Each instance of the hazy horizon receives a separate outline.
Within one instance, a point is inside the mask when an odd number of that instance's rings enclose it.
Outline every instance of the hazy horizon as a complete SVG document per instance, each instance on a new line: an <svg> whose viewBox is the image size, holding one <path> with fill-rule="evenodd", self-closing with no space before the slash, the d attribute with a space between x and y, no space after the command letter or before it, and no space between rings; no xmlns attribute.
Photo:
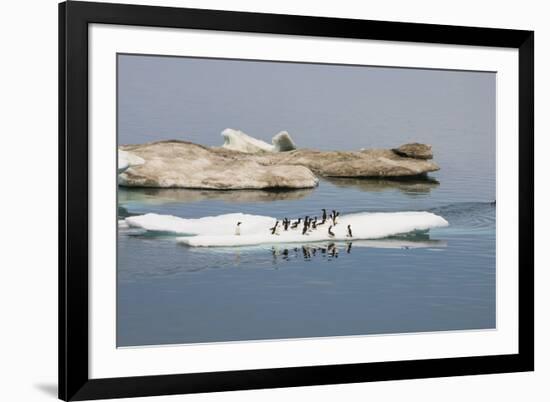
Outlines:
<svg viewBox="0 0 550 402"><path fill-rule="evenodd" d="M470 141L483 141L482 146L494 146L494 138L474 137L477 132L495 132L495 73L479 72L278 62L135 55L118 55L119 144L138 143L167 139L182 139L207 145L220 145L222 129L233 128L269 142L277 132L287 130L299 146L323 149L353 149L357 147L386 147L399 145L394 141L397 136L401 143L413 141L435 143L442 131L452 129Z"/></svg>

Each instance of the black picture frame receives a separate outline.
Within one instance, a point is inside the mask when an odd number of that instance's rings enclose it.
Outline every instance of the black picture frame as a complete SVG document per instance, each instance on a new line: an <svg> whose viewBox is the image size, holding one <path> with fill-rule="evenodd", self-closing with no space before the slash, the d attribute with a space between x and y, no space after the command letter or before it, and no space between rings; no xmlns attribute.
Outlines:
<svg viewBox="0 0 550 402"><path fill-rule="evenodd" d="M534 31L329 18L253 13L70 1L59 4L59 398L65 400L82 400L268 388L496 373L534 371ZM516 48L519 52L519 257L518 264L519 286L519 342L517 354L419 360L200 373L99 379L89 379L88 320L88 173L88 26L93 23L196 29L380 40Z"/></svg>

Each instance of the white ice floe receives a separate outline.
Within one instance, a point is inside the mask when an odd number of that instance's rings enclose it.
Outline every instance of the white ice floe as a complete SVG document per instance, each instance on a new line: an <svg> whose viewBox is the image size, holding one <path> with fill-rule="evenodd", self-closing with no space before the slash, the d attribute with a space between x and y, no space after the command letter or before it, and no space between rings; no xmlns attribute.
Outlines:
<svg viewBox="0 0 550 402"><path fill-rule="evenodd" d="M124 221L131 227L144 229L150 231L158 231L189 235L205 235L224 236L230 234L234 237L239 237L234 234L237 222L242 222L241 227L241 235L246 235L256 233L261 233L265 229L271 227L275 223L275 219L270 217L236 213L192 219L187 219L169 215L164 215L149 213L150 214L128 217Z"/></svg>
<svg viewBox="0 0 550 402"><path fill-rule="evenodd" d="M337 225L332 228L333 237L328 234L329 221L310 232L306 235L302 235L302 224L296 229L289 229L285 231L281 227L277 235L272 235L270 229L277 221L273 217L253 215L238 213L193 219L186 219L174 216L151 214L129 217L124 220L131 227L139 228L150 231L159 231L187 235L177 238L179 242L190 246L203 247L225 247L285 243L303 243L327 241L366 240L382 239L390 236L448 226L448 222L443 218L430 212L395 212L393 213L361 213L345 215L338 218ZM241 235L235 235L236 222L242 222L240 229ZM353 237L349 238L347 234L347 225L351 225Z"/></svg>
<svg viewBox="0 0 550 402"><path fill-rule="evenodd" d="M118 173L122 173L132 166L136 166L144 164L146 162L142 158L136 155L126 151L122 150L118 150Z"/></svg>
<svg viewBox="0 0 550 402"><path fill-rule="evenodd" d="M266 152L281 152L290 151L296 149L296 146L287 131L280 132L272 138L272 144L268 144L268 143L250 136L241 131L228 128L222 131L222 135L224 139L224 144L221 146L224 148L247 153Z"/></svg>

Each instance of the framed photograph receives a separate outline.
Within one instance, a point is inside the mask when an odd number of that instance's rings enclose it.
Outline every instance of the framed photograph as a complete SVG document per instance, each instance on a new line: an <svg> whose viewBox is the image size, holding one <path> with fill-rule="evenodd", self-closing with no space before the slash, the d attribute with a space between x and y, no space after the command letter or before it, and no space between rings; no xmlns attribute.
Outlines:
<svg viewBox="0 0 550 402"><path fill-rule="evenodd" d="M526 371L534 370L533 150L534 126L534 32L528 31L82 2L74 1L59 4L59 397L65 401Z"/></svg>

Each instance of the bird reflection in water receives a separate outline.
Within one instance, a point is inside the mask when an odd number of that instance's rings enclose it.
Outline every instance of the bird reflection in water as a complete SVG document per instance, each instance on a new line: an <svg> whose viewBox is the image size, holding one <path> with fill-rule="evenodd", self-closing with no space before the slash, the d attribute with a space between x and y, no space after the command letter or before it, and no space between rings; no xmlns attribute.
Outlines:
<svg viewBox="0 0 550 402"><path fill-rule="evenodd" d="M275 263L280 259L285 261L289 261L292 259L302 258L306 261L310 261L316 258L326 259L330 260L338 258L340 249L344 250L346 254L350 254L352 249L352 242L347 242L343 244L330 243L326 245L302 245L301 247L287 248L282 248L272 247L271 251L273 259L273 263Z"/></svg>

